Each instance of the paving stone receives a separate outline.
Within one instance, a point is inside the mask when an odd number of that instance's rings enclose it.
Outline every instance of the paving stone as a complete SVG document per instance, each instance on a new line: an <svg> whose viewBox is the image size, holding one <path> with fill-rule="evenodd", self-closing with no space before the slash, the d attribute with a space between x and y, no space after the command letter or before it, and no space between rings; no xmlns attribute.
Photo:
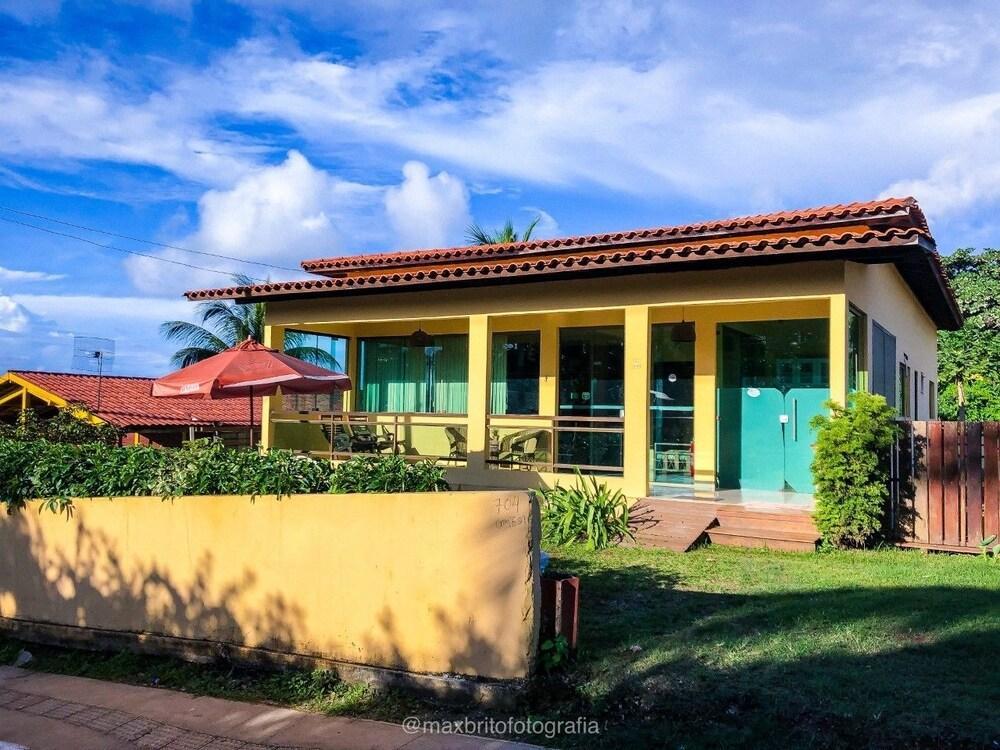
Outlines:
<svg viewBox="0 0 1000 750"><path fill-rule="evenodd" d="M12 702L24 694L16 691L5 689L0 689L0 707L5 707Z"/></svg>
<svg viewBox="0 0 1000 750"><path fill-rule="evenodd" d="M87 706L85 709L66 718L68 722L82 726L89 726L89 723L104 714L109 713L109 709L92 706Z"/></svg>
<svg viewBox="0 0 1000 750"><path fill-rule="evenodd" d="M207 734L192 732L185 732L165 746L163 750L202 750L211 742L217 738Z"/></svg>
<svg viewBox="0 0 1000 750"><path fill-rule="evenodd" d="M66 702L61 700L53 698L48 698L40 702L21 709L26 712L39 715L47 715L52 711L62 706Z"/></svg>
<svg viewBox="0 0 1000 750"><path fill-rule="evenodd" d="M40 696L31 694L23 693L17 698L6 705L5 708L12 710L22 710L26 708L38 704L48 699L44 696Z"/></svg>
<svg viewBox="0 0 1000 750"><path fill-rule="evenodd" d="M245 742L229 738L215 737L210 743L203 748L203 750L244 750L246 744Z"/></svg>
<svg viewBox="0 0 1000 750"><path fill-rule="evenodd" d="M60 706L48 712L47 716L50 718L61 719L66 719L83 711L92 707L88 706L84 704L67 701L62 701Z"/></svg>
<svg viewBox="0 0 1000 750"><path fill-rule="evenodd" d="M114 729L136 718L130 714L115 710L105 710L87 722L85 726L100 732L109 733Z"/></svg>
<svg viewBox="0 0 1000 750"><path fill-rule="evenodd" d="M136 740L137 747L146 748L150 750L161 750L186 733L185 731L179 728L160 724Z"/></svg>
<svg viewBox="0 0 1000 750"><path fill-rule="evenodd" d="M158 728L162 725L144 718L136 717L131 717L128 721L111 729L110 734L130 742L135 741L154 730Z"/></svg>

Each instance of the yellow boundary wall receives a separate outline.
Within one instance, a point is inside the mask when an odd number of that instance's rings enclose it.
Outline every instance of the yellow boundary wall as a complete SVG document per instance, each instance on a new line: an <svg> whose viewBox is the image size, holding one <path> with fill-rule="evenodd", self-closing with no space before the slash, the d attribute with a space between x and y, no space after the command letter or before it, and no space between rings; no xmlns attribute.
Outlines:
<svg viewBox="0 0 1000 750"><path fill-rule="evenodd" d="M0 621L167 637L423 674L447 673L503 681L529 675L537 645L540 595L538 507L528 493L511 491L261 497L236 496L92 499L76 500L72 519L39 510L37 501L18 513L0 518Z"/></svg>

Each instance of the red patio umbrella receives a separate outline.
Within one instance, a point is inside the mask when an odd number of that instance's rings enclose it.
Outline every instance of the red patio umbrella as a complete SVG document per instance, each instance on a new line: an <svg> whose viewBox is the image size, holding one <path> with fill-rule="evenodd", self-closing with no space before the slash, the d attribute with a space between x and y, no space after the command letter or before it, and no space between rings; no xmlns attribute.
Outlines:
<svg viewBox="0 0 1000 750"><path fill-rule="evenodd" d="M250 404L250 444L253 446L254 396L274 396L279 386L283 393L327 393L338 390L350 390L351 382L348 376L309 363L260 344L249 338L237 346L153 381L152 390L153 397L183 397L207 399L231 398L248 396Z"/></svg>

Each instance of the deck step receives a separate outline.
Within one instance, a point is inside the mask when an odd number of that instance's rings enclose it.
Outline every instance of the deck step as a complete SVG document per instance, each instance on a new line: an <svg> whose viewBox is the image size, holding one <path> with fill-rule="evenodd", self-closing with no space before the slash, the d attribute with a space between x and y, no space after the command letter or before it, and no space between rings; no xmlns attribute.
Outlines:
<svg viewBox="0 0 1000 750"><path fill-rule="evenodd" d="M641 501L631 508L630 523L636 536L636 543L643 546L664 548L679 552L687 551L701 539L709 526L715 523L715 510L710 504L678 503L659 501Z"/></svg>
<svg viewBox="0 0 1000 750"><path fill-rule="evenodd" d="M793 551L814 551L820 538L816 532L788 531L766 527L744 527L728 529L718 526L708 529L707 533L712 543L724 546L751 547L765 547L771 549Z"/></svg>

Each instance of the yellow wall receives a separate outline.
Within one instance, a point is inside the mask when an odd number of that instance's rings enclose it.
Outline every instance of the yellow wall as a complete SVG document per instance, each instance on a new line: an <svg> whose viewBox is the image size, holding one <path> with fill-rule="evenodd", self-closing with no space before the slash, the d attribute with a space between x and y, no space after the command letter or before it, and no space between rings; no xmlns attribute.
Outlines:
<svg viewBox="0 0 1000 750"><path fill-rule="evenodd" d="M874 265L845 263L845 285L848 301L866 314L868 319L867 342L870 354L872 321L877 322L897 338L897 364L905 361L917 376L924 374L924 391L919 394L919 414L913 416L919 419L928 419L929 381L937 382L937 335L936 326L916 299L894 266L890 264ZM917 386L919 392L920 384L918 379Z"/></svg>
<svg viewBox="0 0 1000 750"><path fill-rule="evenodd" d="M422 673L453 673L491 678L518 678L528 674L538 633L538 514L527 493L450 493L268 497L182 497L166 503L157 498L81 499L71 520L38 509L36 502L18 514L0 517L0 618L203 640Z"/></svg>
<svg viewBox="0 0 1000 750"><path fill-rule="evenodd" d="M715 483L716 379L716 326L722 322L822 318L830 320L830 396L841 401L846 395L847 307L856 298L878 297L884 286L889 289L885 303L909 318L918 318L918 330L901 345L920 351L920 361L929 362L936 354L932 324L891 266L859 266L839 261L817 261L787 266L629 275L458 289L432 289L420 292L345 296L268 303L267 323L351 336L405 335L418 326L431 333L470 332L469 466L451 469L449 480L463 487L535 487L568 480L566 475L498 470L484 466L480 458L486 439L483 384L489 381L489 336L493 331L540 330L541 343L539 414L557 415L559 330L571 326L618 325L625 327L625 464L623 477L607 477L607 483L635 497L647 494L648 460L648 410L650 325L687 320L696 325L694 460L696 483L711 486Z"/></svg>

